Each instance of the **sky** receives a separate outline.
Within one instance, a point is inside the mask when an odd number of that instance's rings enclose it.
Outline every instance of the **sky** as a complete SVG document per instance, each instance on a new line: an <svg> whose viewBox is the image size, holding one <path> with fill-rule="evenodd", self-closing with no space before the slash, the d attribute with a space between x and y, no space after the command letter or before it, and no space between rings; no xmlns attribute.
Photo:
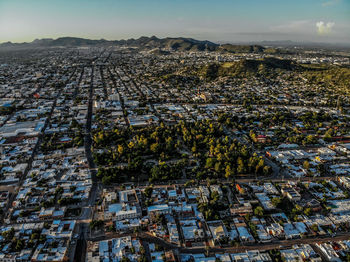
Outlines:
<svg viewBox="0 0 350 262"><path fill-rule="evenodd" d="M274 40L288 40L305 42L350 43L350 0L0 0L0 42L26 42L42 38L56 38L66 36L82 37L87 38L116 40L156 35L158 37L189 37L217 42L240 42Z"/></svg>

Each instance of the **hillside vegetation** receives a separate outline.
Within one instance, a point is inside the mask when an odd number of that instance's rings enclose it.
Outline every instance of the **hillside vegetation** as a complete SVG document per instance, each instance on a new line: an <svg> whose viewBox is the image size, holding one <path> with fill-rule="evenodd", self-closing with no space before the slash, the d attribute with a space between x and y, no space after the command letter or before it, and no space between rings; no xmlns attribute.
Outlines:
<svg viewBox="0 0 350 262"><path fill-rule="evenodd" d="M333 87L339 90L343 90L347 94L349 94L350 88L350 67L346 66L327 65L325 64L320 65L306 64L299 64L293 61L274 58L263 58L265 59L249 60L243 59L237 62L215 63L211 63L200 68L197 72L197 76L198 76L205 80L210 81L214 80L220 77L235 77L239 78L260 77L264 77L271 78L284 73L291 73L292 75L306 79L308 83L329 87Z"/></svg>
<svg viewBox="0 0 350 262"><path fill-rule="evenodd" d="M316 65L302 65L300 69L303 77L307 79L309 83L317 84L319 85L323 85L327 87L334 87L343 92L344 94L349 95L350 93L350 67L342 66L317 65Z"/></svg>
<svg viewBox="0 0 350 262"><path fill-rule="evenodd" d="M278 73L280 71L290 71L297 68L297 65L293 62L289 60L284 60L273 58L267 58L259 60L249 60L243 59L237 62L223 63L222 64L214 63L205 66L200 69L198 73L202 78L209 80L213 80L219 77L225 77L229 76L234 77L241 77L266 76Z"/></svg>
<svg viewBox="0 0 350 262"><path fill-rule="evenodd" d="M261 46L257 45L239 45L225 44L220 46L216 49L219 51L221 51L233 53L261 53L265 51L265 48Z"/></svg>

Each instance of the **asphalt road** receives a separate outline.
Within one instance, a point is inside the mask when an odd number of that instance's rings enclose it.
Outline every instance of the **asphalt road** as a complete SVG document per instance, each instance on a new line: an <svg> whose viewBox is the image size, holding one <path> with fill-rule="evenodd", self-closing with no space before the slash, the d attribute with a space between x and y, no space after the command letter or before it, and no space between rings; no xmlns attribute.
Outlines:
<svg viewBox="0 0 350 262"><path fill-rule="evenodd" d="M104 237L94 238L89 239L95 241L100 241L104 239L110 239L130 235L133 237L137 237L143 241L146 241L151 243L155 243L167 249L176 250L181 253L206 253L208 249L210 253L237 253L244 252L248 250L258 250L262 251L274 249L287 249L292 247L293 245L306 244L324 243L325 242L333 241L350 240L350 232L347 232L334 237L327 236L325 237L316 237L300 239L284 240L280 240L269 243L253 244L247 245L243 245L236 247L226 247L222 248L218 247L181 247L149 234L145 233L124 234L112 233L109 234Z"/></svg>
<svg viewBox="0 0 350 262"><path fill-rule="evenodd" d="M78 220L80 238L78 241L77 251L75 255L75 261L85 262L86 248L86 241L89 229L89 223L92 217L92 208L95 203L97 197L98 189L98 183L96 175L97 170L92 154L92 139L91 132L93 109L94 83L94 77L95 67L93 62L101 56L103 52L97 57L91 60L91 74L89 91L88 110L85 128L84 144L86 157L91 174L92 180L92 185L88 202L86 206L82 207L82 211L79 219Z"/></svg>

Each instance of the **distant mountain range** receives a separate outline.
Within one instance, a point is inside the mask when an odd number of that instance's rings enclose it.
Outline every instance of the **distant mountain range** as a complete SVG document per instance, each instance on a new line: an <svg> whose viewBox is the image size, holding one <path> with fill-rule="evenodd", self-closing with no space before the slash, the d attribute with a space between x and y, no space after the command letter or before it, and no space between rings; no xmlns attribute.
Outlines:
<svg viewBox="0 0 350 262"><path fill-rule="evenodd" d="M159 38L155 36L149 37L143 36L137 39L119 40L104 40L106 39L95 40L73 37L63 37L55 39L48 38L44 39L37 39L31 42L18 43L6 42L0 44L0 50L39 48L68 47L101 46L126 46L144 49L168 49L178 51L213 51L227 53L267 53L286 52L286 50L282 50L277 48L289 48L293 47L308 48L346 48L350 47L350 44L342 44L314 43L310 42L308 43L289 41L291 40L281 41L265 41L259 42L235 43L224 43L220 44L209 41L195 40L197 39L179 37L175 38Z"/></svg>
<svg viewBox="0 0 350 262"><path fill-rule="evenodd" d="M62 38L53 39L49 38L43 39L35 39L35 40L31 42L17 43L7 42L0 44L0 48L3 47L12 47L27 48L48 47L70 46L81 46L102 45L106 45L114 43L112 42L114 41L103 40L105 39L97 40L93 40L81 38L71 37L60 37Z"/></svg>
<svg viewBox="0 0 350 262"><path fill-rule="evenodd" d="M265 47L270 46L270 47L293 48L305 48L310 49L314 48L319 49L319 48L332 49L347 49L347 51L350 47L350 43L336 43L316 42L300 42L288 40L275 40L277 41L270 40L272 41L246 42L242 42L239 44L246 45L260 45Z"/></svg>
<svg viewBox="0 0 350 262"><path fill-rule="evenodd" d="M158 38L154 36L150 37L144 37L144 36L137 39L119 40L104 40L106 39L95 40L72 37L63 37L55 39L37 39L31 42L17 43L8 42L0 44L0 49L15 49L38 48L63 47L72 47L95 46L128 46L152 50L156 48L163 49L168 49L176 51L212 51L236 53L246 52L253 53L265 52L265 47L258 45L246 45L224 44L222 45L208 41L197 40L190 38L184 38L180 37L176 38Z"/></svg>

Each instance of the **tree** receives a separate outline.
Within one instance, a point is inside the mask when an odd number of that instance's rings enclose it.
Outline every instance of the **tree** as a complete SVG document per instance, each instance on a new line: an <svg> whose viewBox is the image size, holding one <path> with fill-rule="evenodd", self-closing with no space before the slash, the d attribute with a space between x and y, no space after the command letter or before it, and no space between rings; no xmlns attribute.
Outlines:
<svg viewBox="0 0 350 262"><path fill-rule="evenodd" d="M221 162L216 162L214 168L214 169L218 174L221 170Z"/></svg>
<svg viewBox="0 0 350 262"><path fill-rule="evenodd" d="M245 166L243 161L241 157L240 156L237 160L237 173L240 174L245 173Z"/></svg>
<svg viewBox="0 0 350 262"><path fill-rule="evenodd" d="M205 168L212 168L214 166L215 160L212 158L207 158Z"/></svg>
<svg viewBox="0 0 350 262"><path fill-rule="evenodd" d="M129 148L132 149L133 149L135 145L133 141L130 141L128 145Z"/></svg>
<svg viewBox="0 0 350 262"><path fill-rule="evenodd" d="M109 185L112 181L112 177L110 176L103 176L102 181L103 184L105 185Z"/></svg>
<svg viewBox="0 0 350 262"><path fill-rule="evenodd" d="M334 132L332 128L331 128L327 130L324 135L324 139L326 140L330 140L332 137Z"/></svg>
<svg viewBox="0 0 350 262"><path fill-rule="evenodd" d="M262 217L264 215L263 208L260 206L259 206L255 208L254 211L254 215L259 216L257 217Z"/></svg>
<svg viewBox="0 0 350 262"><path fill-rule="evenodd" d="M150 146L150 150L154 153L158 153L158 152L160 148L160 147L158 143L154 143Z"/></svg>
<svg viewBox="0 0 350 262"><path fill-rule="evenodd" d="M246 159L248 157L249 153L248 149L246 145L243 145L241 148L241 153L242 157Z"/></svg>
<svg viewBox="0 0 350 262"><path fill-rule="evenodd" d="M255 169L255 173L257 174L261 172L262 171L265 164L264 165L264 160L262 159L260 159Z"/></svg>
<svg viewBox="0 0 350 262"><path fill-rule="evenodd" d="M121 145L118 145L117 148L117 150L120 156L123 155L124 149L125 148Z"/></svg>
<svg viewBox="0 0 350 262"><path fill-rule="evenodd" d="M22 250L25 244L23 239L18 239L16 242L15 250L17 251L17 252Z"/></svg>
<svg viewBox="0 0 350 262"><path fill-rule="evenodd" d="M320 163L317 167L317 169L321 176L325 175L326 171L326 169L324 163Z"/></svg>
<svg viewBox="0 0 350 262"><path fill-rule="evenodd" d="M191 150L194 155L197 151L197 147L194 145L191 149Z"/></svg>
<svg viewBox="0 0 350 262"><path fill-rule="evenodd" d="M313 230L314 232L318 232L319 230L319 228L317 224L313 224L312 226L311 224L311 228L310 226L311 230Z"/></svg>
<svg viewBox="0 0 350 262"><path fill-rule="evenodd" d="M46 240L46 235L40 235L39 242L40 243L44 243Z"/></svg>
<svg viewBox="0 0 350 262"><path fill-rule="evenodd" d="M39 233L32 233L31 238L32 240L39 239L40 236Z"/></svg>
<svg viewBox="0 0 350 262"><path fill-rule="evenodd" d="M270 166L264 166L263 170L263 174L266 176L270 175L272 170Z"/></svg>
<svg viewBox="0 0 350 262"><path fill-rule="evenodd" d="M79 128L80 126L76 119L74 117L71 122L71 126L69 127L74 128Z"/></svg>
<svg viewBox="0 0 350 262"><path fill-rule="evenodd" d="M145 188L144 193L147 198L150 198L152 194L153 190L153 187L151 186L149 186Z"/></svg>
<svg viewBox="0 0 350 262"><path fill-rule="evenodd" d="M304 210L304 214L307 216L310 216L312 213L312 209L311 208L307 208Z"/></svg>
<svg viewBox="0 0 350 262"><path fill-rule="evenodd" d="M116 230L115 224L113 222L113 224L109 226L107 230L110 232L115 232Z"/></svg>
<svg viewBox="0 0 350 262"><path fill-rule="evenodd" d="M130 259L128 257L124 256L123 255L121 262L130 262Z"/></svg>
<svg viewBox="0 0 350 262"><path fill-rule="evenodd" d="M162 214L157 214L155 218L155 222L162 225L166 225L166 219L164 215Z"/></svg>
<svg viewBox="0 0 350 262"><path fill-rule="evenodd" d="M57 187L55 190L55 195L57 195L62 194L64 190L63 187Z"/></svg>
<svg viewBox="0 0 350 262"><path fill-rule="evenodd" d="M220 196L218 192L217 191L213 191L210 196L214 204L216 202L220 199Z"/></svg>
<svg viewBox="0 0 350 262"><path fill-rule="evenodd" d="M15 232L14 228L10 228L12 229L2 232L2 237L4 237L7 242L11 240L14 236Z"/></svg>
<svg viewBox="0 0 350 262"><path fill-rule="evenodd" d="M89 225L92 230L100 227L104 225L104 221L102 220L92 220Z"/></svg>
<svg viewBox="0 0 350 262"><path fill-rule="evenodd" d="M225 171L225 176L227 179L231 177L233 174L232 170L230 165L227 165Z"/></svg>
<svg viewBox="0 0 350 262"><path fill-rule="evenodd" d="M274 206L275 207L279 207L279 205L280 205L282 201L281 198L277 197L273 197L271 201Z"/></svg>
<svg viewBox="0 0 350 262"><path fill-rule="evenodd" d="M256 143L257 141L256 135L253 130L250 130L250 136L253 142Z"/></svg>
<svg viewBox="0 0 350 262"><path fill-rule="evenodd" d="M309 170L310 169L310 165L309 161L305 160L303 164L303 168L307 170Z"/></svg>
<svg viewBox="0 0 350 262"><path fill-rule="evenodd" d="M304 140L306 144L315 144L317 142L317 138L316 137L312 135L307 135L309 136L306 136L305 140Z"/></svg>

